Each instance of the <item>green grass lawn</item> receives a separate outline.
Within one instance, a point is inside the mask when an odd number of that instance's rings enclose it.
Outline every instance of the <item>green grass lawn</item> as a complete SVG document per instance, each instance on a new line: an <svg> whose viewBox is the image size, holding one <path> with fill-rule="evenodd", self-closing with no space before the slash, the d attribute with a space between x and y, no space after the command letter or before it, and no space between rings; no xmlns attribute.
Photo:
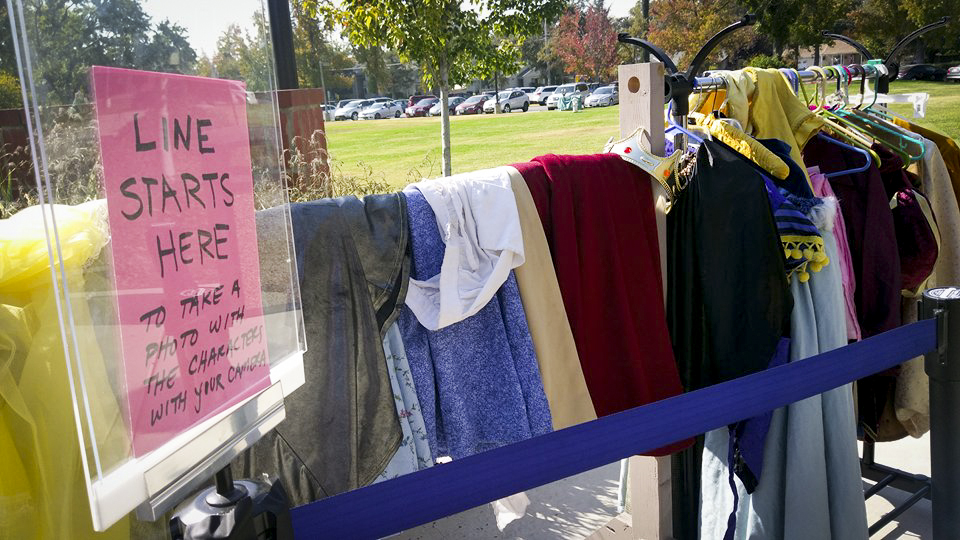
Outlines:
<svg viewBox="0 0 960 540"><path fill-rule="evenodd" d="M584 110L575 114L569 111L513 112L509 114L458 116L451 117L452 167L455 173L525 161L542 154L579 154L600 152L608 138L619 134L617 106ZM344 121L326 124L328 147L335 168L348 175L375 175L398 187L425 177L440 176L440 117L374 121Z"/></svg>
<svg viewBox="0 0 960 540"><path fill-rule="evenodd" d="M960 140L960 83L923 82L919 81L894 81L890 87L890 93L902 93L925 92L929 93L931 97L927 104L926 117L922 119L912 119L912 106L907 104L893 104L890 109L914 122L936 130L948 135L956 140Z"/></svg>
<svg viewBox="0 0 960 540"><path fill-rule="evenodd" d="M618 136L618 106L583 110L576 114L566 111L530 112L514 112L507 115L486 115L456 116L451 118L452 161L454 173L526 161L541 154L583 154L600 152L604 143L612 136ZM346 175L381 178L396 188L414 181L440 175L440 118L436 117L395 120L329 122L326 126L327 141L334 168ZM915 121L943 132L960 141L960 84L909 81L891 83L891 93L926 92L931 94L926 118ZM893 110L906 117L911 117L911 105L894 105Z"/></svg>

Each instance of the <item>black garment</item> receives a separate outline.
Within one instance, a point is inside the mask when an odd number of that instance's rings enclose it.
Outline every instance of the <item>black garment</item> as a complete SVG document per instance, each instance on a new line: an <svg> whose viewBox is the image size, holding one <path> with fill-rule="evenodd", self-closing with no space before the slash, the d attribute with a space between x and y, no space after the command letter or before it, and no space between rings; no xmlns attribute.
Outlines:
<svg viewBox="0 0 960 540"><path fill-rule="evenodd" d="M781 338L788 335L793 302L786 276L783 251L763 179L754 167L726 145L708 140L701 144L697 154L693 179L681 193L667 217L667 246L668 268L667 318L676 359L685 389L694 390L766 369L774 356ZM702 437L695 448L674 456L674 536L678 538L697 538L697 522L688 518L699 514L698 507L702 442Z"/></svg>
<svg viewBox="0 0 960 540"><path fill-rule="evenodd" d="M784 257L763 179L745 160L726 146L706 140L698 152L693 180L681 194L667 217L668 245L668 323L682 381L686 390L694 390L766 369L774 354L781 337L788 335L790 315L793 305L784 267Z"/></svg>
<svg viewBox="0 0 960 540"><path fill-rule="evenodd" d="M397 315L405 297L409 274L408 220L404 197L397 194L364 197L345 197L290 205L298 263L304 323L308 349L304 355L305 384L285 399L286 419L232 464L237 477L249 477L265 473L280 476L294 506L370 484L383 469L399 447L401 433L382 345L382 335ZM258 222L282 217L282 207L258 213Z"/></svg>

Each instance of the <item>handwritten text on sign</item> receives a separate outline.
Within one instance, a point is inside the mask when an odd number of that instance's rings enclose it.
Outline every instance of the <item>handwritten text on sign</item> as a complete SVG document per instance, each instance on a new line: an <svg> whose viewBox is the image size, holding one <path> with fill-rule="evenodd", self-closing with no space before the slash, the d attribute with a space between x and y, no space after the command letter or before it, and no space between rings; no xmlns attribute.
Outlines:
<svg viewBox="0 0 960 540"><path fill-rule="evenodd" d="M197 423L257 393L269 384L269 365L262 309L245 88L241 82L94 66L92 73L111 233L126 388L126 403L136 457L151 451Z"/></svg>

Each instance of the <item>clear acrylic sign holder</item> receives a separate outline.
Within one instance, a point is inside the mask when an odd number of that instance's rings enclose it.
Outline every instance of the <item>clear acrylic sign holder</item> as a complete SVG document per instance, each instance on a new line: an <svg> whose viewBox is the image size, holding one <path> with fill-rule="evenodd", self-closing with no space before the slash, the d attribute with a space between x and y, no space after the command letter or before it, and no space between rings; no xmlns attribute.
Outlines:
<svg viewBox="0 0 960 540"><path fill-rule="evenodd" d="M174 0L134 2L147 18L144 24L129 24L110 9L86 9L52 0L7 0L36 180L36 210L22 211L43 238L55 308L45 322L57 326L55 349L62 347L64 377L51 377L44 392L62 392L64 414L73 417L75 429L57 433L65 460L79 455L94 530L103 531L135 510L140 519L154 520L177 505L284 418L283 398L303 384L303 353L306 348L284 172L270 34L265 7L259 0ZM64 20L85 21L82 29L56 28ZM233 54L215 37L236 36ZM69 491L70 478L55 479ZM112 43L97 42L94 36L108 36Z"/></svg>

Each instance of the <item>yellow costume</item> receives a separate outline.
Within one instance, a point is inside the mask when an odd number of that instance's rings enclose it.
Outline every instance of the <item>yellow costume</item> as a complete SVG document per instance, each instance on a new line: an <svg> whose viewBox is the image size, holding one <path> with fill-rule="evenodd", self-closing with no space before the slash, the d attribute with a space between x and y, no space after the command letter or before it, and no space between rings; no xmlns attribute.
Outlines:
<svg viewBox="0 0 960 540"><path fill-rule="evenodd" d="M105 201L94 201L77 206L52 205L58 231L62 264L56 263L61 304L67 300L63 288L68 290L76 336L68 326L61 331L41 206L33 206L0 223L0 538L41 539L129 538L129 527L126 518L103 533L93 533L64 348L65 341L72 350L73 366L79 357L104 474L131 454L125 426L97 341L84 292L83 266L96 257L108 240ZM86 449L91 469L95 470L92 448ZM85 406L79 407L83 418Z"/></svg>

